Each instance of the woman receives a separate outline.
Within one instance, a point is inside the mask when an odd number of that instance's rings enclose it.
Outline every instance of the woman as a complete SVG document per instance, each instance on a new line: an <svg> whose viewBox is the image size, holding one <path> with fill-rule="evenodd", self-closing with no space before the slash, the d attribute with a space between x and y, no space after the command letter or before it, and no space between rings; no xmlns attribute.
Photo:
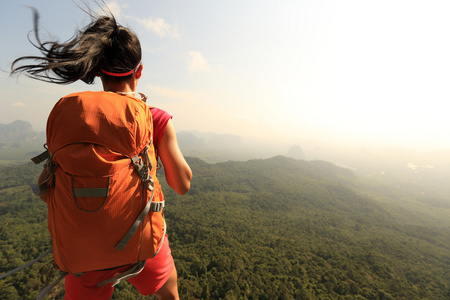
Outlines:
<svg viewBox="0 0 450 300"><path fill-rule="evenodd" d="M40 42L37 25L38 14L34 10L36 44L33 45L40 50L43 56L28 56L19 58L13 62L11 74L24 72L31 78L58 84L66 84L81 80L91 85L96 77L100 78L103 85L104 93L113 93L128 97L135 94L138 83L143 71L141 47L137 36L127 28L118 25L113 16L100 16L96 18L83 30L77 33L74 38L65 43L49 42ZM179 148L171 117L167 112L153 107L151 113L153 120L153 142L156 154L161 160L164 167L166 180L171 188L181 195L189 190L192 173ZM177 275L170 249L166 240L156 256L147 260L144 269L136 276L127 280L143 295L155 294L159 299L178 299L177 280ZM78 277L70 273L65 280L65 299L109 299L114 291L110 283L99 287L98 283L130 269L130 264L101 270L89 271ZM39 179L40 184L48 177L45 168ZM48 200L43 195L42 200Z"/></svg>

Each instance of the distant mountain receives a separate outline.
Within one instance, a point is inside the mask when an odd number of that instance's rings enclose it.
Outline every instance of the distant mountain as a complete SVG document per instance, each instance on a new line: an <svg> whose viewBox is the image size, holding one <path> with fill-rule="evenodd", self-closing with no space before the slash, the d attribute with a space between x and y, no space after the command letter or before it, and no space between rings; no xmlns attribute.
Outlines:
<svg viewBox="0 0 450 300"><path fill-rule="evenodd" d="M185 148L195 148L206 147L205 140L201 137L191 132L183 131L177 133L177 137L180 147Z"/></svg>
<svg viewBox="0 0 450 300"><path fill-rule="evenodd" d="M26 121L17 120L9 124L0 124L0 142L27 142L32 140L37 137L38 134L34 132L32 127L30 123Z"/></svg>
<svg viewBox="0 0 450 300"><path fill-rule="evenodd" d="M295 159L305 159L306 157L302 149L299 145L294 145L289 148L289 149L286 156L289 157L291 157Z"/></svg>
<svg viewBox="0 0 450 300"><path fill-rule="evenodd" d="M245 139L239 135L227 134L219 134L211 132L187 131L177 132L178 142L182 151L185 156L198 157L210 163L227 161L232 160L243 160L267 158L286 153L286 149L284 147L258 141ZM21 160L28 159L30 155L39 154L45 141L45 132L34 132L32 127L29 122L17 120L9 124L0 124L0 160ZM9 151L15 149L21 149L21 151ZM297 155L292 157L297 158L301 158ZM24 153L25 149L28 152Z"/></svg>
<svg viewBox="0 0 450 300"><path fill-rule="evenodd" d="M45 143L45 132L40 132L38 133L34 131L30 123L26 121L17 120L8 124L0 124L0 162L4 163L21 161L25 161L38 154L44 150L43 146Z"/></svg>
<svg viewBox="0 0 450 300"><path fill-rule="evenodd" d="M231 160L246 160L258 158L268 158L285 152L286 150L278 149L272 144L248 140L238 135L226 134L219 134L210 132L188 131L182 131L177 133L178 142L184 155L195 157L199 157L208 162L221 162Z"/></svg>
<svg viewBox="0 0 450 300"><path fill-rule="evenodd" d="M243 140L241 136L228 134L218 134L209 132L189 131L182 131L177 133L177 135L180 145L186 147L208 147L222 149L227 149L239 147L243 145Z"/></svg>

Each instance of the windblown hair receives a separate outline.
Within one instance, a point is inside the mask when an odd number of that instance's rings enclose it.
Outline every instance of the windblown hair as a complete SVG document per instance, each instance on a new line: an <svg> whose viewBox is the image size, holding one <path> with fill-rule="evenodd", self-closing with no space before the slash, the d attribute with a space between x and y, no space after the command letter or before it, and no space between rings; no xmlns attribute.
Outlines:
<svg viewBox="0 0 450 300"><path fill-rule="evenodd" d="M113 15L107 16L99 16L82 30L77 32L69 41L62 43L51 41L42 42L39 37L38 25L39 15L37 10L33 8L35 43L29 39L33 46L40 50L43 56L26 56L16 59L11 66L11 75L25 72L27 76L38 80L60 84L68 84L80 80L92 85L96 76L100 74L107 81L116 81L129 80L132 75L121 77L115 77L101 73L101 69L113 73L126 73L136 68L141 60L141 48L140 43L135 33L117 23Z"/></svg>

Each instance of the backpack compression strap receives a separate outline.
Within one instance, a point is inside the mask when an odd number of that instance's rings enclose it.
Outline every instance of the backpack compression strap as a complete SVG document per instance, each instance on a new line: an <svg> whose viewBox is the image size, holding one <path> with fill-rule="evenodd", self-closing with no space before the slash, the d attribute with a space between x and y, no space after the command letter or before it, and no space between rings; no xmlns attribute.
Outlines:
<svg viewBox="0 0 450 300"><path fill-rule="evenodd" d="M150 174L153 167L150 160L148 153L148 147L147 145L142 153L141 153L143 157L138 156L131 158L134 165L140 177L143 184L152 194L146 205L131 227L121 240L114 248L118 250L122 250L133 236L149 211L157 212L161 212L165 204L165 201L157 202L153 202L154 194L154 181Z"/></svg>

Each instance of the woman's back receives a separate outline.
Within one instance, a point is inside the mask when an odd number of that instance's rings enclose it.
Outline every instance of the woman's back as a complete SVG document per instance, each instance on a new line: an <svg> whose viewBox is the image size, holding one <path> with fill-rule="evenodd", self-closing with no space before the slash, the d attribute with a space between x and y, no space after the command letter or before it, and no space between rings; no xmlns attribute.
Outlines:
<svg viewBox="0 0 450 300"><path fill-rule="evenodd" d="M181 195L189 190L192 173L179 148L170 115L159 109L151 109L143 103L122 106L123 102L134 95L143 70L141 46L137 37L132 31L118 24L113 16L92 16L92 22L66 43L41 42L37 28L38 13L34 10L36 47L43 55L20 57L12 63L12 74L25 73L32 78L58 84L67 84L81 80L91 85L98 76L103 84L104 92L77 94L71 103L68 98L56 105L47 125L48 146L52 155L39 179L40 186L48 188L48 195L41 198L48 203L49 217L49 229L54 240L54 257L60 268L71 272L65 279L66 299L86 299L93 296L108 299L114 290L110 283L104 285L101 281L117 272L121 273L132 267L124 264L146 261L142 265L142 271L129 281L143 294L155 294L160 298L178 299L176 270L165 233L166 226L163 220L162 205L152 205L164 201L155 173L157 164L156 155L162 160L168 185ZM93 215L116 205L122 203L113 209L114 224L108 224L109 216L102 215L97 221ZM94 267L82 261L99 261ZM150 258L156 248L162 248L155 257ZM76 277L73 273L79 271L86 272L80 277ZM68 268L69 265L84 265L80 268ZM107 244L101 235L112 239ZM152 122L153 111L157 117ZM69 252L76 245L77 251ZM131 254L124 254L130 248ZM157 139L152 144L152 136ZM136 117L143 114L144 118Z"/></svg>

